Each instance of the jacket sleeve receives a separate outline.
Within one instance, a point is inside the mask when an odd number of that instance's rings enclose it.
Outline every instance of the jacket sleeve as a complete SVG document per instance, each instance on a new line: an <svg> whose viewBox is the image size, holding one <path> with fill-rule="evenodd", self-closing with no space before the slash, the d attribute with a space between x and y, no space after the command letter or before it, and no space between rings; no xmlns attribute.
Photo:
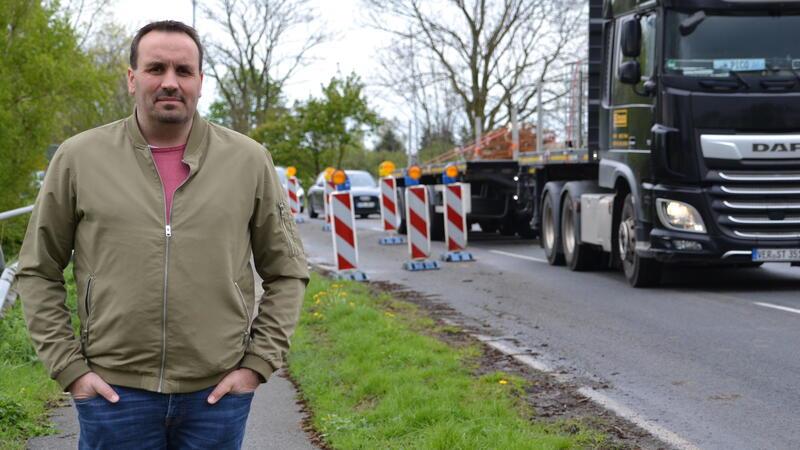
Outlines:
<svg viewBox="0 0 800 450"><path fill-rule="evenodd" d="M263 280L264 293L258 305L252 328L252 338L241 365L258 372L265 382L274 371L282 367L290 345L290 339L296 327L309 275L303 247L279 180L271 159L268 155L255 200L254 212L250 224L252 252L256 271Z"/></svg>
<svg viewBox="0 0 800 450"><path fill-rule="evenodd" d="M75 209L76 201L72 180L73 175L62 147L55 154L48 168L27 228L20 255L17 277L17 286L20 293L29 332L39 357L52 377L65 389L75 380L90 370L81 352L80 345L74 334L66 301L66 291L63 273L71 258L77 221Z"/></svg>

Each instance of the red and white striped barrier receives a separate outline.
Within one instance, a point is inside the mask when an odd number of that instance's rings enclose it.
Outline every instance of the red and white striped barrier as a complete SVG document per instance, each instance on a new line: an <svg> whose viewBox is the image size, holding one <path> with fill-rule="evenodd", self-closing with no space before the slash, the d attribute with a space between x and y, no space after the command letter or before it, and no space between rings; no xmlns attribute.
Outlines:
<svg viewBox="0 0 800 450"><path fill-rule="evenodd" d="M445 235L448 251L442 255L442 260L449 262L468 261L473 261L474 259L471 253L465 251L467 244L466 200L464 196L464 191L462 183L444 184L444 193Z"/></svg>
<svg viewBox="0 0 800 450"><path fill-rule="evenodd" d="M428 201L428 191L425 185L407 187L405 193L407 226L408 244L411 261L404 263L404 269L412 271L438 269L439 267L438 262L427 260L430 255L431 250L430 229L430 223Z"/></svg>
<svg viewBox="0 0 800 450"><path fill-rule="evenodd" d="M382 177L380 181L381 198L380 196L381 216L383 230L390 233L390 237L384 237L379 240L380 245L395 245L405 243L405 239L400 236L395 235L399 226L399 217L397 207L397 192L396 179L391 176Z"/></svg>
<svg viewBox="0 0 800 450"><path fill-rule="evenodd" d="M295 176L292 176L287 178L287 194L288 194L290 210L295 219L296 223L302 223L303 221L301 216L299 216L301 208L299 197L299 182Z"/></svg>
<svg viewBox="0 0 800 450"><path fill-rule="evenodd" d="M331 227L331 218L330 195L336 191L335 186L331 180L326 180L324 184L324 194L323 198L325 217L325 222L323 225L323 231L330 231Z"/></svg>
<svg viewBox="0 0 800 450"><path fill-rule="evenodd" d="M334 255L336 260L337 278L342 278L360 281L367 279L365 274L358 270L358 248L354 214L352 193L348 191L341 191L330 194L330 204Z"/></svg>

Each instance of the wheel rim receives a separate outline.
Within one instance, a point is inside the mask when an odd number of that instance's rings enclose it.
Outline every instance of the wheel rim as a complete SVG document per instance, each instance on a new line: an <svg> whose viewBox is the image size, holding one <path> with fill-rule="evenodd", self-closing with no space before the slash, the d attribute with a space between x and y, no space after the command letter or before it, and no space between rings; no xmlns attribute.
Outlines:
<svg viewBox="0 0 800 450"><path fill-rule="evenodd" d="M550 250L554 248L555 236L553 213L552 207L549 202L545 202L543 214L543 236L545 249Z"/></svg>
<svg viewBox="0 0 800 450"><path fill-rule="evenodd" d="M627 209L625 209L618 231L618 240L620 259L622 260L624 269L627 275L633 270L634 264L636 242L635 233L635 223L634 219Z"/></svg>
<svg viewBox="0 0 800 450"><path fill-rule="evenodd" d="M563 214L562 221L562 234L565 253L570 259L576 246L575 235L574 213L571 207L571 202L568 198L565 202L565 207L562 213Z"/></svg>

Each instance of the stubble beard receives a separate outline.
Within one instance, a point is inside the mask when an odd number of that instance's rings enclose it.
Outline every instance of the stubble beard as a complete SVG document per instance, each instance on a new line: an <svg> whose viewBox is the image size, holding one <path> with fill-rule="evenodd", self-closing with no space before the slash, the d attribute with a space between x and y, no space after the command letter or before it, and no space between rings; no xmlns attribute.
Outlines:
<svg viewBox="0 0 800 450"><path fill-rule="evenodd" d="M157 101L153 106L153 112L152 116L158 123L165 124L183 124L189 122L189 114L181 110L180 107L170 105L168 109L160 108ZM185 107L187 105L183 103Z"/></svg>

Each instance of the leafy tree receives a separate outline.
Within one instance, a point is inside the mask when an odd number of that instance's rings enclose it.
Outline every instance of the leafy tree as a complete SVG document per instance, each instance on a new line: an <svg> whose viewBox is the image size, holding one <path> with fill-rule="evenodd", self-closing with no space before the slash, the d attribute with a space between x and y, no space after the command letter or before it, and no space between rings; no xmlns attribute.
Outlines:
<svg viewBox="0 0 800 450"><path fill-rule="evenodd" d="M303 134L303 145L310 150L314 165L315 173L319 173L328 163L340 168L348 151L361 144L365 130L377 127L380 123L377 114L371 110L363 93L364 86L357 75L353 74L344 79L333 78L328 85L323 87L323 98L312 98L297 108L299 117L302 122Z"/></svg>
<svg viewBox="0 0 800 450"><path fill-rule="evenodd" d="M67 108L59 112L63 124L57 140L61 140L82 131L126 117L132 113L134 101L128 92L126 72L128 65L129 47L134 34L121 25L110 22L106 22L85 40L85 53L93 64L85 73L86 78L94 87L93 97L70 103Z"/></svg>
<svg viewBox="0 0 800 450"><path fill-rule="evenodd" d="M98 99L98 86L92 61L78 46L75 34L66 20L56 17L54 7L44 6L41 2L26 0L2 0L0 6L0 108L0 212L32 202L35 189L32 172L45 166L44 152L48 144L58 139L65 117L59 113L68 110L76 103L95 103ZM1 223L3 241L9 254L16 253L28 217L23 217L16 221Z"/></svg>
<svg viewBox="0 0 800 450"><path fill-rule="evenodd" d="M452 130L447 128L443 128L436 130L426 128L423 132L420 144L420 148L418 158L420 162L423 162L448 151L457 146Z"/></svg>
<svg viewBox="0 0 800 450"><path fill-rule="evenodd" d="M407 166L407 157L403 152L389 151L371 151L361 147L348 152L343 163L343 167L350 169L363 170L370 172L376 177L379 175L378 170L380 163L388 160L393 162L398 168Z"/></svg>
<svg viewBox="0 0 800 450"><path fill-rule="evenodd" d="M304 186L309 186L318 173L317 169L314 165L312 151L307 147L303 145L304 131L302 122L292 110L285 108L273 108L265 113L265 121L250 134L252 138L261 143L269 150L275 164L279 166L295 166L298 171L298 177Z"/></svg>
<svg viewBox="0 0 800 450"><path fill-rule="evenodd" d="M386 127L384 132L382 134L378 143L375 148L376 151L401 152L404 152L404 146L391 127Z"/></svg>

